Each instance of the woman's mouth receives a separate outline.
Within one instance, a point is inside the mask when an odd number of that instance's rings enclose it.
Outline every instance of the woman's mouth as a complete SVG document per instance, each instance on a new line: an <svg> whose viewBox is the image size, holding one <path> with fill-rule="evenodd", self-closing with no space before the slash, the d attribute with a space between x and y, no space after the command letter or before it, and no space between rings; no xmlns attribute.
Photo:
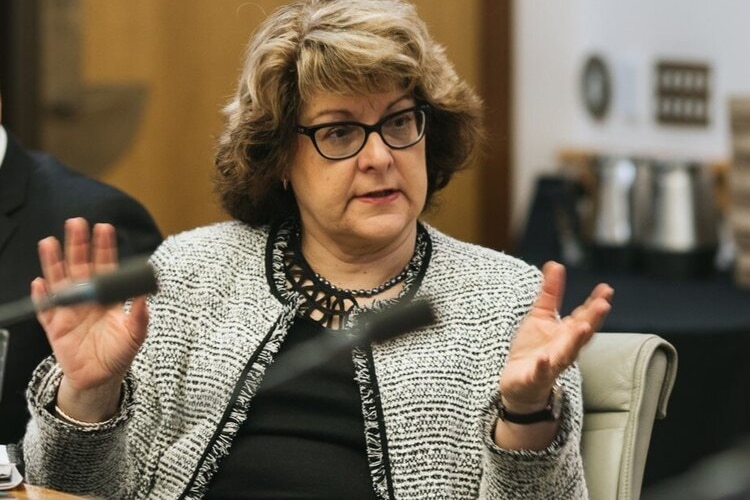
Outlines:
<svg viewBox="0 0 750 500"><path fill-rule="evenodd" d="M365 197L385 197L395 192L395 190L391 189L387 189L385 190L375 191L365 194Z"/></svg>
<svg viewBox="0 0 750 500"><path fill-rule="evenodd" d="M400 192L395 189L386 189L382 190L372 191L356 197L360 200L371 203L386 203L390 202L394 200L398 197Z"/></svg>

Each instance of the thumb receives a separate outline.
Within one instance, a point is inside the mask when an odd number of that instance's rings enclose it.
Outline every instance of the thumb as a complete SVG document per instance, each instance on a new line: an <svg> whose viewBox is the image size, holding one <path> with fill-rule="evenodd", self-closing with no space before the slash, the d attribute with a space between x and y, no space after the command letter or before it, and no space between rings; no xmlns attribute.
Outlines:
<svg viewBox="0 0 750 500"><path fill-rule="evenodd" d="M37 277L32 281L30 286L31 292L30 294L31 298L35 303L39 303L49 292L46 280L40 277ZM53 310L49 310L41 311L37 310L37 319L44 328L52 319L54 312Z"/></svg>
<svg viewBox="0 0 750 500"><path fill-rule="evenodd" d="M565 285L565 267L561 264L553 261L549 261L542 267L543 280L541 290L533 306L534 312L539 315L544 316L555 315L562 303L563 293Z"/></svg>
<svg viewBox="0 0 750 500"><path fill-rule="evenodd" d="M131 336L132 341L139 345L143 343L146 335L149 317L145 297L143 296L133 299L128 315L127 322L127 329Z"/></svg>

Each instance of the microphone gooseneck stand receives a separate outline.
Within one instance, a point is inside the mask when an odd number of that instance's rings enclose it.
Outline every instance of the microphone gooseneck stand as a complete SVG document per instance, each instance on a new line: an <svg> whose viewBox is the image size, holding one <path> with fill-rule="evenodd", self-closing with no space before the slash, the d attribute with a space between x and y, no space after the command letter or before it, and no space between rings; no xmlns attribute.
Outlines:
<svg viewBox="0 0 750 500"><path fill-rule="evenodd" d="M158 289L158 285L154 270L145 258L141 257L127 260L121 264L117 270L107 273L97 275L88 280L80 281L46 296L37 302L28 297L6 304L0 305L0 327L9 326L34 316L37 312L47 310L59 306L66 306L91 302L102 304L110 304L124 301L130 298L154 292Z"/></svg>

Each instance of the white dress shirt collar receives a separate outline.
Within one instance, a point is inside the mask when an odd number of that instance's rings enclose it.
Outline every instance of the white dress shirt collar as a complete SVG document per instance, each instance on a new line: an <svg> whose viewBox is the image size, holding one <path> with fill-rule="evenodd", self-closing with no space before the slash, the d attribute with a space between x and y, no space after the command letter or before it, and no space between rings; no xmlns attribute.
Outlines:
<svg viewBox="0 0 750 500"><path fill-rule="evenodd" d="M0 124L0 167L1 167L5 157L7 148L7 144L8 140L7 138L7 134L4 128Z"/></svg>

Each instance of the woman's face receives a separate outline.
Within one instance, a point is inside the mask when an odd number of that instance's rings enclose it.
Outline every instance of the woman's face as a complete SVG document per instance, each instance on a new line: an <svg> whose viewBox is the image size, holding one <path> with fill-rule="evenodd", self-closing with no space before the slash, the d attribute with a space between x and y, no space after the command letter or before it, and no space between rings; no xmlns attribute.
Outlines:
<svg viewBox="0 0 750 500"><path fill-rule="evenodd" d="M336 160L325 159L317 150L310 137L298 133L296 153L288 176L300 210L302 228L306 238L312 238L325 245L333 245L352 251L366 251L387 246L395 241L411 236L417 228L415 223L425 204L427 189L425 138L405 149L391 149L378 133L370 133L361 151L351 158ZM301 107L298 124L308 127L334 122L351 121L373 126L385 116L416 106L414 99L400 90L365 96L344 96L320 92ZM330 140L339 140L335 134Z"/></svg>

